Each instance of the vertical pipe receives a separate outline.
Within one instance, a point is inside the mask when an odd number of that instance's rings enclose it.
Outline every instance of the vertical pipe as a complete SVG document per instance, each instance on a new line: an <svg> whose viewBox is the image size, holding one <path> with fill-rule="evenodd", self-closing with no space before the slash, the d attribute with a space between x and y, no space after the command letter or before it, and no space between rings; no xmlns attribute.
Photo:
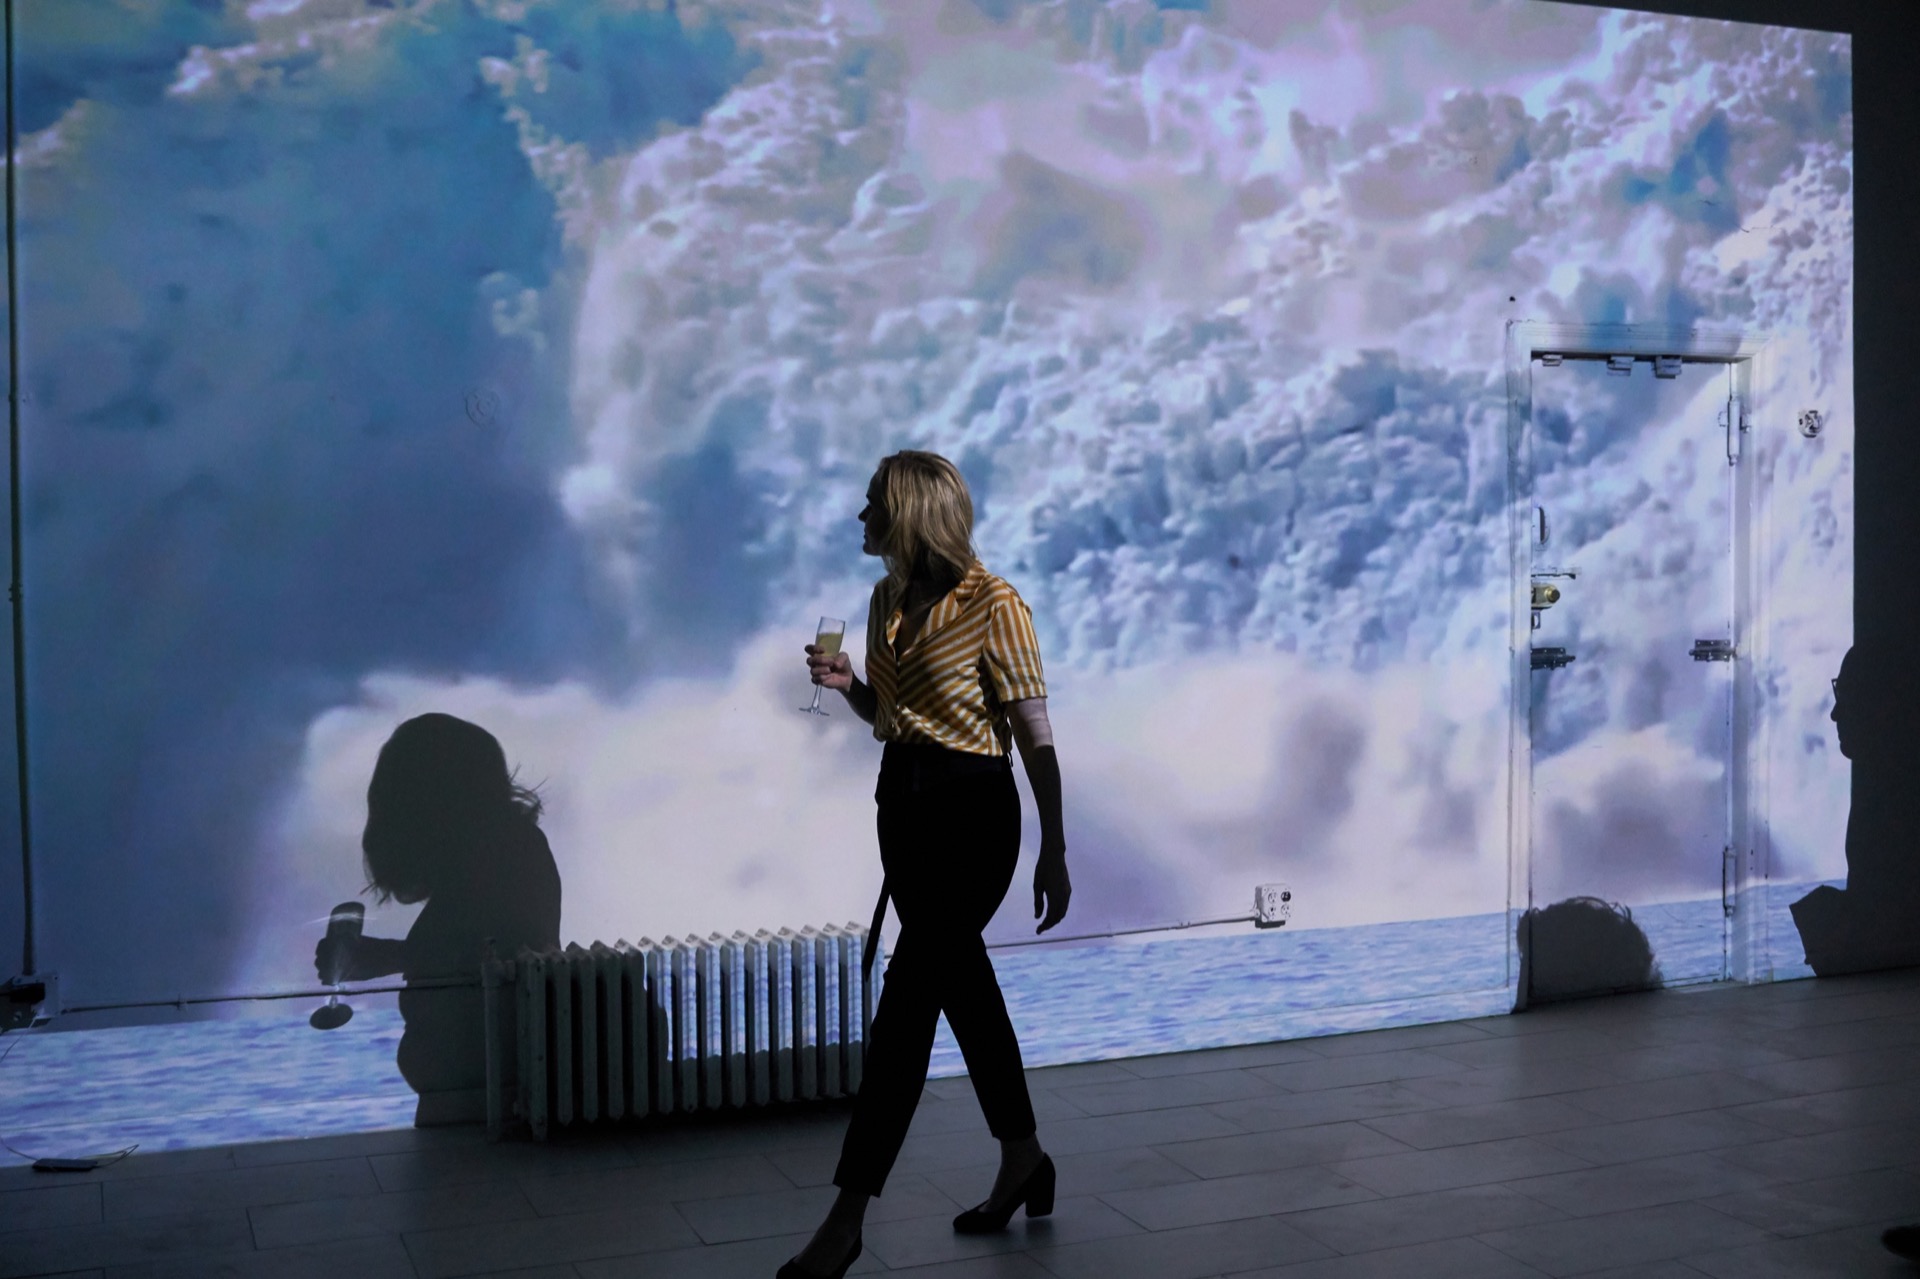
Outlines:
<svg viewBox="0 0 1920 1279"><path fill-rule="evenodd" d="M26 686L25 676L20 463L21 427L20 417L19 298L17 262L17 158L14 80L14 0L4 0L4 69L6 155L5 182L6 282L7 296L9 473L11 568L9 595L12 617L14 709L21 859L23 888L23 976L37 972L36 921L28 779Z"/></svg>
<svg viewBox="0 0 1920 1279"><path fill-rule="evenodd" d="M499 1011L502 970L492 937L487 939L482 971L484 1029L484 1057L485 1107L487 1134L490 1142L499 1142L504 1134L504 1113L501 1105L504 1068L500 1043L503 1019Z"/></svg>
<svg viewBox="0 0 1920 1279"><path fill-rule="evenodd" d="M528 1050L527 1068L522 1075L522 1087L528 1110L527 1118L535 1140L546 1141L549 1134L549 1112L550 1062L547 1043L548 1027L548 986L546 958L522 947L518 963L524 1017L521 1023L521 1037Z"/></svg>

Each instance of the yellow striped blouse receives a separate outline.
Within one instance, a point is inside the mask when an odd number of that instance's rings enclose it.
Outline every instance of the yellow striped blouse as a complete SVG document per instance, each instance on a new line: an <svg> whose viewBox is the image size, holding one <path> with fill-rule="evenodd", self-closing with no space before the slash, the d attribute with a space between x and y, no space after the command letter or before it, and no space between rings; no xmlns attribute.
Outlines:
<svg viewBox="0 0 1920 1279"><path fill-rule="evenodd" d="M1006 754L1011 748L1011 729L1005 708L1008 702L1046 696L1040 653L1029 607L1007 581L989 573L977 559L961 582L932 608L913 644L896 656L893 645L903 617L884 579L876 585L870 605L867 636L866 675L878 701L873 736L882 741L932 743L963 752L987 755Z"/></svg>

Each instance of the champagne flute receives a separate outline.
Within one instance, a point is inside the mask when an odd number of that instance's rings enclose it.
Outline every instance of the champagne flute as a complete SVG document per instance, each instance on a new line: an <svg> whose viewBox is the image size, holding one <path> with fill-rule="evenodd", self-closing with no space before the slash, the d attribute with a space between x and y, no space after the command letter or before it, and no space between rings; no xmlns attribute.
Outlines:
<svg viewBox="0 0 1920 1279"><path fill-rule="evenodd" d="M845 620L822 616L818 622L815 644L828 656L834 656L840 652L846 628ZM822 685L815 683L811 705L799 709L804 713L825 716L830 713L820 708Z"/></svg>
<svg viewBox="0 0 1920 1279"><path fill-rule="evenodd" d="M336 943L331 984L335 991L326 1004L315 1010L310 1017L310 1025L318 1029L330 1030L344 1025L353 1016L351 1007L339 1001L345 963L345 951L361 938L364 918L364 905L354 900L338 904L330 914L327 937Z"/></svg>

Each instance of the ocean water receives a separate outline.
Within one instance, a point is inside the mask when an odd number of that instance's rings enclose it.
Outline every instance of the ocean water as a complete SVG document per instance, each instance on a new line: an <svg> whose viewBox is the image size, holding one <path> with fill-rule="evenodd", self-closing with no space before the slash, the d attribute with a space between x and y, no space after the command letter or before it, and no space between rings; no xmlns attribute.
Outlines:
<svg viewBox="0 0 1920 1279"><path fill-rule="evenodd" d="M1339 929L1261 931L1126 943L1080 944L996 952L994 960L1027 1064L1037 1066L1185 1051L1499 1014L1511 1010L1517 964L1507 915L1490 914ZM0 1037L7 1054L0 1064L2 1163L32 1156L100 1154L137 1143L146 1151L378 1130L411 1125L415 1098L393 1064L403 1026L392 995L349 997L357 1012L345 1027L324 1033L308 1027L305 1001L250 1005L223 1019L72 1031L39 1030ZM1633 914L1668 972L1718 972L1724 924L1717 898L1638 908ZM1787 907L1811 885L1773 887L1767 917L1774 980L1808 976ZM934 1078L964 1074L962 1059L943 1022L931 1065Z"/></svg>

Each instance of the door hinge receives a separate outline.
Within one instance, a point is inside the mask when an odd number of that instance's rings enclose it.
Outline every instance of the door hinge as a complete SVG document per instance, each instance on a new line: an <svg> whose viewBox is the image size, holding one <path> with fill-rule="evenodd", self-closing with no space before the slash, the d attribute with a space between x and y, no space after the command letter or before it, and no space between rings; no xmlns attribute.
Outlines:
<svg viewBox="0 0 1920 1279"><path fill-rule="evenodd" d="M1733 661L1736 656L1736 649L1730 640L1716 639L1697 639L1688 654L1696 661Z"/></svg>
<svg viewBox="0 0 1920 1279"><path fill-rule="evenodd" d="M1726 449L1729 465L1736 465L1741 454L1744 434L1749 430L1751 425L1748 407L1744 397L1733 393L1719 413L1719 423L1726 432Z"/></svg>

